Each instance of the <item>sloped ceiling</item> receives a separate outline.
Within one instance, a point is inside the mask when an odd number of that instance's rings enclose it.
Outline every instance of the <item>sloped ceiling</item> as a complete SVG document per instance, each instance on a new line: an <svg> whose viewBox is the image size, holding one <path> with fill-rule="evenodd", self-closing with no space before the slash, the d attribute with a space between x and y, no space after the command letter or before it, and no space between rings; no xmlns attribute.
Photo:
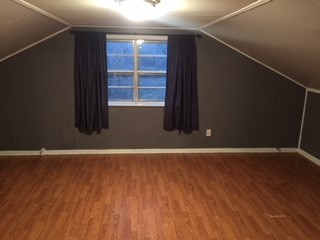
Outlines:
<svg viewBox="0 0 320 240"><path fill-rule="evenodd" d="M320 88L320 1L286 0L277 1L275 0L246 13L203 29L205 31L258 60L279 71L305 86L312 88Z"/></svg>
<svg viewBox="0 0 320 240"><path fill-rule="evenodd" d="M64 25L56 21L50 19L29 9L10 1L1 0L0 3L0 48L0 59L1 59L29 45L33 44L38 41L64 28Z"/></svg>
<svg viewBox="0 0 320 240"><path fill-rule="evenodd" d="M320 41L320 0L195 0L160 0L163 6L170 4L176 6L171 11L160 19L138 23L131 22L118 14L103 7L104 1L113 1L111 0L33 0L0 0L0 61L4 60L27 47L73 26L133 27L138 28L158 28L197 29L215 38L287 77L301 85L310 88L320 89Z"/></svg>

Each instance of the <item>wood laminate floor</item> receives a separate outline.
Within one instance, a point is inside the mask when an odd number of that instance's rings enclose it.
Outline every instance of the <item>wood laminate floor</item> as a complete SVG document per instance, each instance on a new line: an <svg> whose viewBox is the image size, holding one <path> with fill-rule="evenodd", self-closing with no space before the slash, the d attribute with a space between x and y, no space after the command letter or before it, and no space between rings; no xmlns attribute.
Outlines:
<svg viewBox="0 0 320 240"><path fill-rule="evenodd" d="M27 157L0 157L0 240L22 240L29 239L48 240L53 239L57 240L144 239L152 240L159 239L169 240L174 239L186 240L191 239L303 239L320 239L320 168L297 154L278 153L280 154L190 154L118 155L63 156Z"/></svg>

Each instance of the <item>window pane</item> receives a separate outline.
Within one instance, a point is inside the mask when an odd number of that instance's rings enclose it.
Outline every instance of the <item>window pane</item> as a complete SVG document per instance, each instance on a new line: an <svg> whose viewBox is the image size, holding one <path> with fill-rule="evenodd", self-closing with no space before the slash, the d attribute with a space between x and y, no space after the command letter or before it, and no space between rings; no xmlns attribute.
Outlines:
<svg viewBox="0 0 320 240"><path fill-rule="evenodd" d="M109 96L109 101L133 101L134 96L133 92L133 88L110 88L110 86L108 90Z"/></svg>
<svg viewBox="0 0 320 240"><path fill-rule="evenodd" d="M107 44L107 62L108 70L131 70L131 72L134 68L134 46L132 41L108 41Z"/></svg>
<svg viewBox="0 0 320 240"><path fill-rule="evenodd" d="M133 56L108 56L107 61L108 66L108 70L127 70L132 71L134 67L133 68L134 64L133 65L134 60Z"/></svg>
<svg viewBox="0 0 320 240"><path fill-rule="evenodd" d="M150 56L146 56L144 57L140 57L139 60L139 70L146 71L166 71L166 57L158 57Z"/></svg>
<svg viewBox="0 0 320 240"><path fill-rule="evenodd" d="M139 70L148 71L166 71L166 63L167 47L167 43L165 42L143 42L139 47Z"/></svg>
<svg viewBox="0 0 320 240"><path fill-rule="evenodd" d="M164 101L165 97L165 89L163 88L140 88L139 91L139 101L143 100L146 101Z"/></svg>
<svg viewBox="0 0 320 240"><path fill-rule="evenodd" d="M139 47L139 54L142 55L167 55L167 43L165 42L143 42Z"/></svg>
<svg viewBox="0 0 320 240"><path fill-rule="evenodd" d="M164 75L139 75L139 86L144 87L165 87L166 85L166 76Z"/></svg>
<svg viewBox="0 0 320 240"><path fill-rule="evenodd" d="M133 78L133 74L129 74L113 73L109 73L108 76L108 85L111 86L133 86L134 84Z"/></svg>
<svg viewBox="0 0 320 240"><path fill-rule="evenodd" d="M107 41L107 54L126 55L133 55L134 51L133 50L133 42L131 41Z"/></svg>

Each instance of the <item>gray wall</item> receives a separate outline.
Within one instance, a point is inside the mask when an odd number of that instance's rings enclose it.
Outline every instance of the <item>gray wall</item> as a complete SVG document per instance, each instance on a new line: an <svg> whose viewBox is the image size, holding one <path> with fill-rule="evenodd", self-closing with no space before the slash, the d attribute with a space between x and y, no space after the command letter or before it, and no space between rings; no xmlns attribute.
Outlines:
<svg viewBox="0 0 320 240"><path fill-rule="evenodd" d="M205 36L197 40L198 54L198 84L200 116L200 131L190 135L180 135L176 132L167 132L162 130L163 108L141 107L110 107L110 130L103 130L101 134L83 135L74 128L73 49L73 34L65 32L9 59L0 64L0 106L1 110L0 141L0 150L34 150L43 147L47 149L74 149L145 148L186 148L229 147L237 148L260 147L297 147L304 99L304 89L214 40ZM213 137L205 138L205 128L212 128Z"/></svg>
<svg viewBox="0 0 320 240"><path fill-rule="evenodd" d="M311 92L308 92L307 102L306 107L304 123L302 138L301 145L301 149L302 149L314 156L320 159L320 94Z"/></svg>

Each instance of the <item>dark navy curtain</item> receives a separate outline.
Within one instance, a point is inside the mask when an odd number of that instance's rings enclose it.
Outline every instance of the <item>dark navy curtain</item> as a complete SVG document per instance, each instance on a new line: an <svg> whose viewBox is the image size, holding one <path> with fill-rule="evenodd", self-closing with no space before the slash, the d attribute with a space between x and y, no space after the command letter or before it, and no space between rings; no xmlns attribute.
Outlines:
<svg viewBox="0 0 320 240"><path fill-rule="evenodd" d="M164 129L170 131L178 130L180 134L182 132L189 134L195 130L199 130L199 115L198 106L197 83L197 53L196 49L195 36L183 35L173 35L168 37L167 68L166 91L164 114Z"/></svg>
<svg viewBox="0 0 320 240"><path fill-rule="evenodd" d="M75 96L75 127L82 131L89 132L95 131L99 132L103 129L108 129L108 101L107 80L106 37L105 33L93 32L75 32L75 57L74 74Z"/></svg>

